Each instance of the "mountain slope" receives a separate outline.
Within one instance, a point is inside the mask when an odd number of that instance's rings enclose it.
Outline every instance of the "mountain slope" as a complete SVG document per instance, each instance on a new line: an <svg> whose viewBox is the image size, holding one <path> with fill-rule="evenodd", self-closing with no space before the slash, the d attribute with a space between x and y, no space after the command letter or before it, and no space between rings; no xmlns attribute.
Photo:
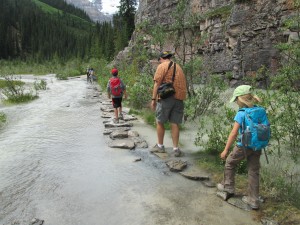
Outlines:
<svg viewBox="0 0 300 225"><path fill-rule="evenodd" d="M110 15L105 14L101 12L102 8L102 0L95 0L91 2L88 0L67 0L65 1L85 11L93 21L97 22L110 21L112 20L112 16Z"/></svg>

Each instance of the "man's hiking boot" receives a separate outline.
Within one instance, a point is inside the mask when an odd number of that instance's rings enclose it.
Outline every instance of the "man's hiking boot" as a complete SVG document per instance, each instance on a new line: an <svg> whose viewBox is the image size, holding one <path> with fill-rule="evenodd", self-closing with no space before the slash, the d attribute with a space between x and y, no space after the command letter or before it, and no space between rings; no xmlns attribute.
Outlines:
<svg viewBox="0 0 300 225"><path fill-rule="evenodd" d="M114 118L113 121L113 123L118 124L119 122L119 118Z"/></svg>
<svg viewBox="0 0 300 225"><path fill-rule="evenodd" d="M176 157L180 157L182 154L181 150L178 148L174 150L174 156Z"/></svg>
<svg viewBox="0 0 300 225"><path fill-rule="evenodd" d="M223 184L219 183L217 185L217 189L222 192L227 192L229 194L234 195L235 193L234 189L232 188L225 188Z"/></svg>
<svg viewBox="0 0 300 225"><path fill-rule="evenodd" d="M251 209L255 210L259 209L259 207L258 203L250 201L248 196L243 196L242 199L243 202L248 205Z"/></svg>
<svg viewBox="0 0 300 225"><path fill-rule="evenodd" d="M165 149L164 146L160 148L157 144L153 147L152 148L150 151L152 153L156 152L161 153L165 153Z"/></svg>

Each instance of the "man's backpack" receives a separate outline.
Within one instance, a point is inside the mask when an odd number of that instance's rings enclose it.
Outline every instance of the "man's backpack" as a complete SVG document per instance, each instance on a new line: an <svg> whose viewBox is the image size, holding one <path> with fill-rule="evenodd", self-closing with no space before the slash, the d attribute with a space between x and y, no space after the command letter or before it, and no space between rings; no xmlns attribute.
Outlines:
<svg viewBox="0 0 300 225"><path fill-rule="evenodd" d="M116 97L121 96L122 94L121 82L120 78L116 77L112 77L111 79L110 77L110 86L111 94Z"/></svg>
<svg viewBox="0 0 300 225"><path fill-rule="evenodd" d="M264 108L257 106L253 106L255 107L247 108L242 108L238 111L244 111L245 113L245 118L243 123L242 124L241 144L244 147L253 149L255 151L261 150L267 146L268 145L271 134L270 125L267 115L266 111Z"/></svg>

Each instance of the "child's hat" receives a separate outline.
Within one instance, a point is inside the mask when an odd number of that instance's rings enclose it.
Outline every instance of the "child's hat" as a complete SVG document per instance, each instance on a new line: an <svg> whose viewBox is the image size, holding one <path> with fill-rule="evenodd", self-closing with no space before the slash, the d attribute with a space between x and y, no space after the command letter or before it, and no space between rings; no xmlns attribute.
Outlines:
<svg viewBox="0 0 300 225"><path fill-rule="evenodd" d="M239 86L235 89L233 93L233 97L231 98L230 102L234 102L235 101L237 97L248 94L252 93L251 92L251 88L253 88L249 85L241 85Z"/></svg>
<svg viewBox="0 0 300 225"><path fill-rule="evenodd" d="M111 71L111 74L115 76L118 75L118 70L115 68L114 67Z"/></svg>

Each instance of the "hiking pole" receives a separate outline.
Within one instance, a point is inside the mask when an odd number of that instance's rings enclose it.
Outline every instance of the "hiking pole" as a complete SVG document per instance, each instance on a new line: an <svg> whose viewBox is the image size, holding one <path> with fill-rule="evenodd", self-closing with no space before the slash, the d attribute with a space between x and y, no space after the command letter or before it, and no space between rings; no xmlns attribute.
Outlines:
<svg viewBox="0 0 300 225"><path fill-rule="evenodd" d="M268 156L267 155L265 147L264 150L263 148L264 152L267 164L269 164Z"/></svg>

